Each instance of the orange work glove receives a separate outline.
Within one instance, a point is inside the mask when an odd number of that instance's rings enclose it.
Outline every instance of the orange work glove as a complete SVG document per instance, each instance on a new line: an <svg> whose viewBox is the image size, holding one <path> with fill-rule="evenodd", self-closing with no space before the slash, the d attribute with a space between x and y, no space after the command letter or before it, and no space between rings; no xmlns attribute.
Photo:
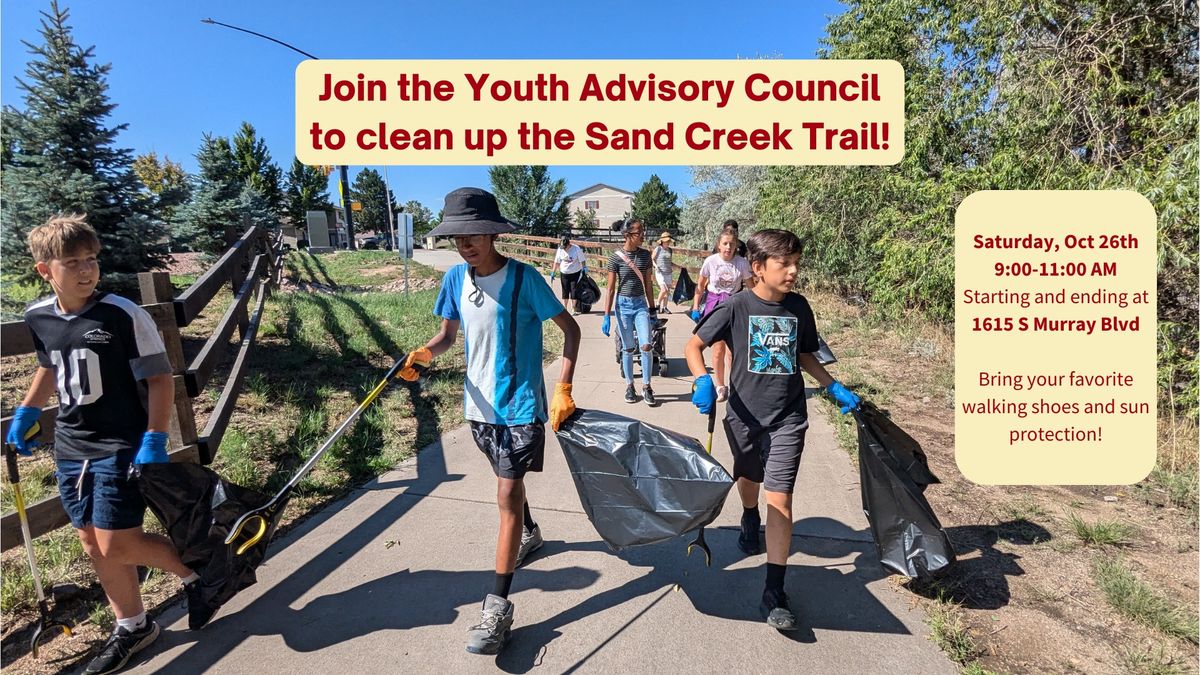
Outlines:
<svg viewBox="0 0 1200 675"><path fill-rule="evenodd" d="M409 352L403 367L398 372L395 376L409 382L414 382L418 380L422 371L426 370L430 366L433 356L429 349L422 347Z"/></svg>
<svg viewBox="0 0 1200 675"><path fill-rule="evenodd" d="M549 415L549 422L553 431L557 432L562 424L576 409L576 407L571 394L572 390L572 384L566 383L558 383L555 388L555 392L550 406Z"/></svg>

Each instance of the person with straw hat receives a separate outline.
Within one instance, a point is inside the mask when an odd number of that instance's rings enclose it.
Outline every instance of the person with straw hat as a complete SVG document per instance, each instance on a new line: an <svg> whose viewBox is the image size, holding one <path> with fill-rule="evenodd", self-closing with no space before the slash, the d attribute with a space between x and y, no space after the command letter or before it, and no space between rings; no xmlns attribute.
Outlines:
<svg viewBox="0 0 1200 675"><path fill-rule="evenodd" d="M460 188L446 195L443 219L428 235L451 237L464 261L445 273L433 312L442 319L440 331L422 347L412 351L397 376L411 382L419 378L418 367L427 368L434 357L453 348L461 324L465 339L466 367L463 404L476 446L488 457L496 478L500 525L496 549L494 587L484 600L480 622L469 629L466 649L475 654L497 654L509 639L514 616L514 604L508 597L514 572L544 542L538 525L532 518L524 484L526 473L542 471L547 420L554 431L576 409L571 394L574 367L580 342L580 329L539 272L530 265L505 257L494 247L497 235L517 230L516 224L502 216L494 195L478 188ZM565 335L560 375L548 412L542 372L542 323L551 318Z"/></svg>
<svg viewBox="0 0 1200 675"><path fill-rule="evenodd" d="M663 231L660 236L657 244L652 253L655 278L660 290L656 303L659 313L667 314L671 313L666 303L673 287L673 278L672 249L674 242L669 232Z"/></svg>

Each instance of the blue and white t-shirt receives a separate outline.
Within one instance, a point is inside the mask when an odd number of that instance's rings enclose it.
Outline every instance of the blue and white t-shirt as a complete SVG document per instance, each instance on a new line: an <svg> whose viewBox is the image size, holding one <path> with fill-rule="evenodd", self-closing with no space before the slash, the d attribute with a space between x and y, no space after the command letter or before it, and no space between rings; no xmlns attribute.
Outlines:
<svg viewBox="0 0 1200 675"><path fill-rule="evenodd" d="M433 313L445 319L460 321L464 337L467 368L464 397L465 416L467 420L511 426L544 422L548 419L542 360L543 347L542 323L565 310L541 275L529 265L509 259L501 269L489 275L472 278L467 263L456 265L444 275Z"/></svg>

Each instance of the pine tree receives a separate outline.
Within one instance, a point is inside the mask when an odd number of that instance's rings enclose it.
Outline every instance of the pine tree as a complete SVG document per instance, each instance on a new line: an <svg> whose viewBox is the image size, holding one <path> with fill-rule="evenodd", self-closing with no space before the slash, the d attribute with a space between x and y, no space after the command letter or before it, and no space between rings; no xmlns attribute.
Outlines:
<svg viewBox="0 0 1200 675"><path fill-rule="evenodd" d="M387 233L389 229L389 198L392 199L391 205L393 213L399 210L389 192L383 179L379 172L369 168L363 168L357 175L351 187L351 200L360 202L362 209L354 215L356 230L363 232L369 230L379 233Z"/></svg>
<svg viewBox="0 0 1200 675"><path fill-rule="evenodd" d="M547 235L556 234L568 228L570 218L565 197L566 186L564 179L552 180L546 166L512 165L492 167L489 171L492 188L504 216L518 224L522 230L535 235Z"/></svg>
<svg viewBox="0 0 1200 675"><path fill-rule="evenodd" d="M243 185L238 176L238 164L228 139L205 134L200 151L196 155L200 169L192 199L181 211L180 224L174 235L196 250L218 253L225 247L224 232L226 226L239 224L244 204L242 197Z"/></svg>
<svg viewBox="0 0 1200 675"><path fill-rule="evenodd" d="M150 210L151 203L139 192L138 181L132 170L132 151L116 147L117 136L127 125L106 126L115 105L108 98L106 77L112 66L94 64L94 48L82 48L74 41L66 12L53 0L49 12L42 12L42 44L24 43L32 56L23 78L17 78L18 87L24 94L24 110L5 108L0 171L0 209L4 223L2 245L4 271L19 278L33 278L32 262L24 239L29 230L57 212L83 212L100 236L106 287L128 290L134 273L162 267L166 261L165 228Z"/></svg>
<svg viewBox="0 0 1200 675"><path fill-rule="evenodd" d="M333 207L327 195L328 177L320 168L305 165L296 158L286 176L285 213L294 225L303 226L306 221L306 212L312 210L324 211Z"/></svg>
<svg viewBox="0 0 1200 675"><path fill-rule="evenodd" d="M248 122L244 121L232 141L233 151L237 161L237 176L242 183L253 187L266 199L272 213L280 218L286 213L284 193L281 185L282 173L279 167L274 163L264 140L258 137L255 128Z"/></svg>
<svg viewBox="0 0 1200 675"><path fill-rule="evenodd" d="M647 232L672 229L678 229L681 209L678 204L678 197L675 192L670 191L666 185L656 174L652 175L635 194L632 201L632 216L641 220Z"/></svg>

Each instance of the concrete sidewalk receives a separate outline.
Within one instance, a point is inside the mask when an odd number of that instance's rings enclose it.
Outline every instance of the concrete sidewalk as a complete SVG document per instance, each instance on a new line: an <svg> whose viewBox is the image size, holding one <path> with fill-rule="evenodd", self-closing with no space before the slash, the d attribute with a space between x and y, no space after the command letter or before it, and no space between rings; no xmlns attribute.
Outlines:
<svg viewBox="0 0 1200 675"><path fill-rule="evenodd" d="M461 672L757 672L954 673L957 669L928 638L921 612L887 582L875 554L861 509L857 475L815 403L796 495L796 525L786 587L803 629L787 636L767 628L757 612L765 571L765 555L746 559L735 547L740 507L734 490L707 537L714 554L711 569L698 554L688 558L684 539L612 554L585 517L558 443L548 434L545 471L527 479L530 504L547 542L515 576L512 598L516 606L514 630L509 647L498 657L473 656L464 650L465 630L477 621L482 598L490 591L497 521L494 478L466 428L446 429L440 441L275 541L257 583L233 599L201 633L187 632L183 607L172 607L159 618L165 634L132 672L308 673ZM684 314L671 315L668 325L669 375L653 381L661 405L626 404L612 341L600 334L598 313L579 318L584 337L574 384L577 405L614 411L695 436L704 434L704 420L690 404L690 382L681 352L692 325ZM441 267L458 261L453 253L418 251L418 260ZM719 428L712 451L728 467L729 450ZM557 380L558 364L546 368L547 382Z"/></svg>

